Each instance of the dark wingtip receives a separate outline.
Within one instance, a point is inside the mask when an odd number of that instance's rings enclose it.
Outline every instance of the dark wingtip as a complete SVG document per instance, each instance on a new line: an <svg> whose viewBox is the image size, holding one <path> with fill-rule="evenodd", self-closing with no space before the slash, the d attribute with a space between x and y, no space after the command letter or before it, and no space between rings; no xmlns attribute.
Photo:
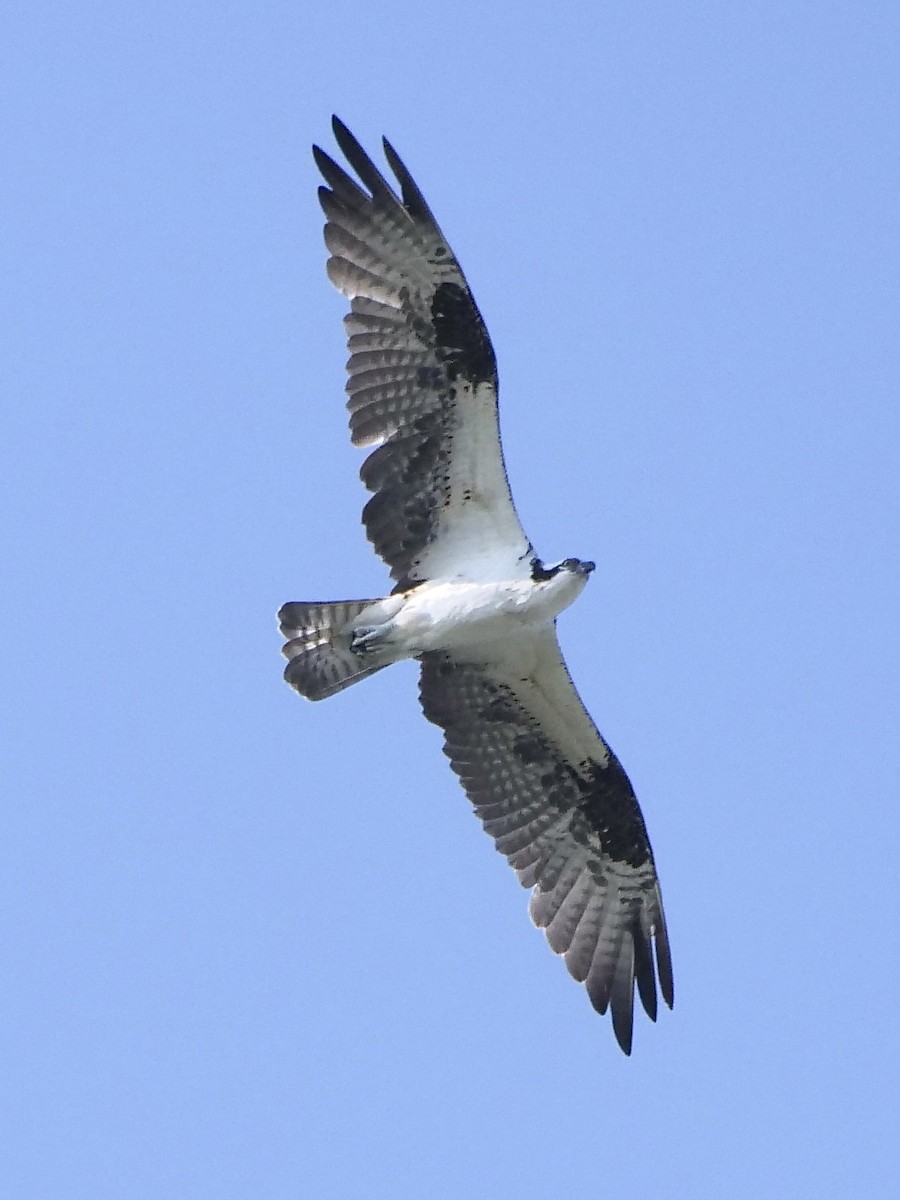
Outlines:
<svg viewBox="0 0 900 1200"><path fill-rule="evenodd" d="M382 137L382 144L385 157L393 173L400 185L403 202L408 211L418 219L429 222L438 230L437 223L421 191L401 158L387 137Z"/></svg>
<svg viewBox="0 0 900 1200"><path fill-rule="evenodd" d="M336 114L332 114L331 121L332 130L337 141L340 143L342 137L348 137L352 138L352 134L344 123ZM312 147L313 156L317 164L321 167L321 160L324 159L330 162L334 162L331 158L319 145L314 143Z"/></svg>
<svg viewBox="0 0 900 1200"><path fill-rule="evenodd" d="M664 918L662 918L660 926L655 932L656 962L660 991L664 1001L670 1010L674 1007L674 981L670 950Z"/></svg>
<svg viewBox="0 0 900 1200"><path fill-rule="evenodd" d="M367 158L359 141L344 122L334 114L332 120L332 130L339 147L346 157L352 162L354 155L359 154Z"/></svg>
<svg viewBox="0 0 900 1200"><path fill-rule="evenodd" d="M328 167L336 165L329 154L317 144L313 144L312 149L312 154L315 162L321 173L324 175Z"/></svg>
<svg viewBox="0 0 900 1200"><path fill-rule="evenodd" d="M650 1020L655 1022L657 1018L657 991L652 950L642 933L635 933L635 954L634 973L639 995L643 1008Z"/></svg>
<svg viewBox="0 0 900 1200"><path fill-rule="evenodd" d="M633 1028L631 1023L617 1022L615 1009L613 1012L613 1029L618 1044L623 1053L629 1058L632 1052Z"/></svg>
<svg viewBox="0 0 900 1200"><path fill-rule="evenodd" d="M626 1056L630 1056L632 1051L633 1031L634 1024L633 1017L633 990L629 1000L620 1005L615 999L611 1004L613 1030L619 1046Z"/></svg>

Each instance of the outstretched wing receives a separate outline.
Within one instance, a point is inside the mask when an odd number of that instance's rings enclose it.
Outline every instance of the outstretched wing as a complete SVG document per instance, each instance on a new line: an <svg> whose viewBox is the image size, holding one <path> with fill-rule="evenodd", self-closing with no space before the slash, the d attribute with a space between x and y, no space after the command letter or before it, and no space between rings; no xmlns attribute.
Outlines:
<svg viewBox="0 0 900 1200"><path fill-rule="evenodd" d="M525 886L534 888L529 908L535 924L544 928L553 951L562 954L573 978L586 984L591 1003L602 1014L610 1007L616 1039L627 1055L631 1048L635 981L646 1013L655 1021L657 1008L656 973L663 1000L673 1006L673 975L659 885L644 821L628 777L585 710L569 676L552 628L535 635L523 634L511 639L490 661L479 661L443 651L422 655L421 700L425 715L445 731L445 751L484 825Z"/></svg>
<svg viewBox="0 0 900 1200"><path fill-rule="evenodd" d="M335 117L332 126L339 146L361 182L362 188L320 148L314 147L315 160L328 186L318 189L326 219L325 241L331 256L326 267L333 285L352 300L347 318L350 428L355 446L378 445L361 466L361 479L373 494L362 514L369 538L401 586L435 577L485 580L529 574L531 548L516 515L508 487L499 436L495 356L484 324L459 265L415 183L386 139L384 153L401 189L399 198L347 128Z"/></svg>

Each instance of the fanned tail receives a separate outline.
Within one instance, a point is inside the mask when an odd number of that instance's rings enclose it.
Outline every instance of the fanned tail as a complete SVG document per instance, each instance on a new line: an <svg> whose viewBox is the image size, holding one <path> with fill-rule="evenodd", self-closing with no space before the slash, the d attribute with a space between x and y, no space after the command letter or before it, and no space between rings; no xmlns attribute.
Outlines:
<svg viewBox="0 0 900 1200"><path fill-rule="evenodd" d="M289 661L284 673L285 680L308 700L320 700L331 696L388 665L392 659L373 661L373 655L362 656L350 648L354 622L365 609L379 602L373 599L331 602L290 602L284 605L278 614L282 634L288 639L282 651Z"/></svg>

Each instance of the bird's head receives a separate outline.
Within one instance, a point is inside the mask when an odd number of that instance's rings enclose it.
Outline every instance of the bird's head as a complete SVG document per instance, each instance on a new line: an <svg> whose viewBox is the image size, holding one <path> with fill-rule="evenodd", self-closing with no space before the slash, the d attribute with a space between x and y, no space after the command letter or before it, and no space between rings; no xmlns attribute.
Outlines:
<svg viewBox="0 0 900 1200"><path fill-rule="evenodd" d="M563 573L586 578L595 570L596 563L571 557L551 565L546 565L536 558L532 562L532 577L535 582L546 582Z"/></svg>
<svg viewBox="0 0 900 1200"><path fill-rule="evenodd" d="M581 560L574 558L567 558L560 564L561 568L578 575L588 576L594 571L596 566L595 562L588 560Z"/></svg>

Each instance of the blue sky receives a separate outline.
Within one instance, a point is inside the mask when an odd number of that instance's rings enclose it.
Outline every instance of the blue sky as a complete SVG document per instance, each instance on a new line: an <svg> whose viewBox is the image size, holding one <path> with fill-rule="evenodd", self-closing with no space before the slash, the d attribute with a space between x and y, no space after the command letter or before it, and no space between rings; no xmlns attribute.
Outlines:
<svg viewBox="0 0 900 1200"><path fill-rule="evenodd" d="M286 1198L640 1195L648 1199L887 1196L897 1176L898 987L898 345L898 8L888 3L441 5L46 4L38 0L2 18L2 265L2 718L3 831L0 840L0 1152L5 1193L18 1199ZM677 1004L654 1025L639 1017L630 1061L526 918L527 897L481 830L417 708L414 667L404 664L321 706L306 705L283 685L274 613L284 600L377 594L388 580L358 524L363 495L343 413L343 304L326 282L310 142L329 146L333 110L374 150L385 131L411 167L465 267L499 354L505 451L520 514L542 556L595 558L599 569L559 629L580 692L637 786L657 854L673 945Z"/></svg>

